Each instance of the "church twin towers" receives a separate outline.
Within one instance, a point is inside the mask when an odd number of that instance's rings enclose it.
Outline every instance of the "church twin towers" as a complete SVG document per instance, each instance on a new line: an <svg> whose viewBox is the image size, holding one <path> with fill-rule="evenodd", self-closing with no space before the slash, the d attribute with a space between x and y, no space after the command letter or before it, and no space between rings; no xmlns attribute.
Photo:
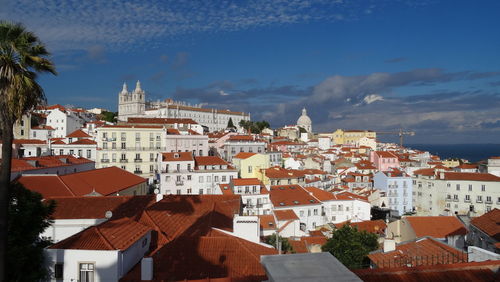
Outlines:
<svg viewBox="0 0 500 282"><path fill-rule="evenodd" d="M141 85L139 81L137 81L135 90L132 92L128 92L126 83L123 84L123 90L119 93L118 114L118 121L126 121L128 117L135 117L144 115L146 103L145 98L145 92L141 89Z"/></svg>

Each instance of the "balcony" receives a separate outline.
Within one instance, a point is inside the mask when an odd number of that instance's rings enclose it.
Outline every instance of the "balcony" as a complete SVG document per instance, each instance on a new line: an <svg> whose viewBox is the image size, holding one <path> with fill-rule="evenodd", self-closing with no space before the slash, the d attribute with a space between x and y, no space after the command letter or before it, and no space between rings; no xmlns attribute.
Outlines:
<svg viewBox="0 0 500 282"><path fill-rule="evenodd" d="M470 203L471 201L472 200L465 198L467 199L464 199L465 204L466 203Z"/></svg>
<svg viewBox="0 0 500 282"><path fill-rule="evenodd" d="M134 159L135 164L136 163L138 163L142 162L142 159Z"/></svg>
<svg viewBox="0 0 500 282"><path fill-rule="evenodd" d="M142 174L143 173L142 170L136 170L135 169L134 174Z"/></svg>
<svg viewBox="0 0 500 282"><path fill-rule="evenodd" d="M128 161L128 159L120 159L120 163L127 163Z"/></svg>
<svg viewBox="0 0 500 282"><path fill-rule="evenodd" d="M181 180L176 180L175 184L177 185L175 186L182 186L183 185L183 181Z"/></svg>
<svg viewBox="0 0 500 282"><path fill-rule="evenodd" d="M476 203L482 203L483 202L482 199L478 199L477 198Z"/></svg>
<svg viewBox="0 0 500 282"><path fill-rule="evenodd" d="M453 200L454 202L458 202L460 200L458 198L454 198Z"/></svg>
<svg viewBox="0 0 500 282"><path fill-rule="evenodd" d="M452 200L452 198L451 197L447 197L446 200L447 202L451 202Z"/></svg>
<svg viewBox="0 0 500 282"><path fill-rule="evenodd" d="M110 160L108 159L101 159L101 162L104 163L109 163Z"/></svg>
<svg viewBox="0 0 500 282"><path fill-rule="evenodd" d="M490 200L486 200L485 203L488 204L492 204L492 201Z"/></svg>
<svg viewBox="0 0 500 282"><path fill-rule="evenodd" d="M121 141L126 141L126 137L121 137Z"/></svg>

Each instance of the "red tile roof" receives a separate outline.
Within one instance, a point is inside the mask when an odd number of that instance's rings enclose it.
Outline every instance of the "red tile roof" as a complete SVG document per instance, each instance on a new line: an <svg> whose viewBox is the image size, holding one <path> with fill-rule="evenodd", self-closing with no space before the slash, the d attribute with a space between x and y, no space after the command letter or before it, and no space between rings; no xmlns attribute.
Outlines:
<svg viewBox="0 0 500 282"><path fill-rule="evenodd" d="M497 271L500 266L500 261L495 261L473 262L434 265L428 266L428 265L413 267L380 268L376 269L357 269L352 271L364 281L373 282L386 282L399 281L414 282L427 281L446 282L453 281L457 282L482 281L498 281L499 276Z"/></svg>
<svg viewBox="0 0 500 282"><path fill-rule="evenodd" d="M279 167L272 167L264 170L265 174L268 178L277 179L299 178L304 176L304 172L302 171L287 169Z"/></svg>
<svg viewBox="0 0 500 282"><path fill-rule="evenodd" d="M388 252L384 252L381 250L370 253L367 257L380 268L408 266L445 264L459 262L468 262L467 254L446 244L430 238L417 239L418 240L397 245L395 251Z"/></svg>
<svg viewBox="0 0 500 282"><path fill-rule="evenodd" d="M253 141L254 139L254 137L250 135L233 135L228 138L229 141Z"/></svg>
<svg viewBox="0 0 500 282"><path fill-rule="evenodd" d="M478 228L489 236L493 238L498 241L500 241L500 209L495 208L489 212L478 217L472 219L471 224Z"/></svg>
<svg viewBox="0 0 500 282"><path fill-rule="evenodd" d="M299 185L279 185L277 186L271 186L270 191L270 198L275 208L287 206L308 205L317 204L320 202L311 195Z"/></svg>
<svg viewBox="0 0 500 282"><path fill-rule="evenodd" d="M191 152L169 152L167 153L162 153L162 160L165 161L195 161Z"/></svg>
<svg viewBox="0 0 500 282"><path fill-rule="evenodd" d="M197 122L192 119L184 118L134 118L132 117L127 119L127 123L148 124L198 124Z"/></svg>
<svg viewBox="0 0 500 282"><path fill-rule="evenodd" d="M397 157L394 153L387 151L375 151L375 152L379 157L384 158L397 158Z"/></svg>
<svg viewBox="0 0 500 282"><path fill-rule="evenodd" d="M13 142L13 144L38 144L42 145L47 143L46 141L37 139L14 139Z"/></svg>
<svg viewBox="0 0 500 282"><path fill-rule="evenodd" d="M51 142L51 144L61 145L65 145L67 144L63 141L59 139L56 140Z"/></svg>
<svg viewBox="0 0 500 282"><path fill-rule="evenodd" d="M114 195L119 192L142 183L146 183L147 179L138 176L114 166L110 167L63 175L22 175L17 181L23 184L26 188L39 193L45 198L63 196L84 196L96 192L105 196L110 195Z"/></svg>
<svg viewBox="0 0 500 282"><path fill-rule="evenodd" d="M211 280L215 278L227 278L227 281L263 281L267 279L264 269L260 262L260 255L274 255L278 253L275 249L251 242L213 229L208 235L194 238L186 236L181 237L171 243L168 244L153 256L155 281L167 281L171 280L180 281L190 281L198 279L205 281ZM125 282L130 281L140 281L140 273L141 265L137 264L121 281Z"/></svg>
<svg viewBox="0 0 500 282"><path fill-rule="evenodd" d="M93 163L94 162L90 160L85 158L78 157L74 157L70 155L61 155L57 156L51 156L33 157L29 157L16 159L12 159L11 167L12 171L22 171L33 170L50 167L61 167L68 166L76 164ZM36 166L29 163L31 162L35 162Z"/></svg>
<svg viewBox="0 0 500 282"><path fill-rule="evenodd" d="M44 125L38 125L40 126L35 126L30 129L34 130L56 130L53 127Z"/></svg>
<svg viewBox="0 0 500 282"><path fill-rule="evenodd" d="M72 197L62 197L46 198L46 200L54 200L56 203L56 207L52 217L57 220L58 219L104 219L107 211L112 211L112 218L130 217L137 216L142 210L155 202L155 195L148 195L146 196L114 196Z"/></svg>
<svg viewBox="0 0 500 282"><path fill-rule="evenodd" d="M221 165L227 165L229 168L230 166L226 161L219 157L215 156L195 156L194 158L197 166Z"/></svg>
<svg viewBox="0 0 500 282"><path fill-rule="evenodd" d="M260 228L263 230L275 230L277 226L276 225L275 219L273 215L271 214L269 215L259 215L260 223Z"/></svg>
<svg viewBox="0 0 500 282"><path fill-rule="evenodd" d="M487 173L480 173L458 172L445 172L445 180L459 180L480 181L489 181L500 182L500 177Z"/></svg>
<svg viewBox="0 0 500 282"><path fill-rule="evenodd" d="M236 158L241 159L246 159L251 157L257 154L255 153L241 152L239 153L232 158Z"/></svg>
<svg viewBox="0 0 500 282"><path fill-rule="evenodd" d="M333 193L327 191L314 187L307 187L303 188L306 189L310 194L311 192L313 196L320 201L326 201L335 200L336 198Z"/></svg>
<svg viewBox="0 0 500 282"><path fill-rule="evenodd" d="M90 138L91 136L79 129L77 130L76 130L66 136L66 137L71 138Z"/></svg>
<svg viewBox="0 0 500 282"><path fill-rule="evenodd" d="M277 220L280 221L294 220L298 220L299 219L295 212L291 209L286 209L284 210L274 210L274 215L275 215Z"/></svg>
<svg viewBox="0 0 500 282"><path fill-rule="evenodd" d="M236 178L231 180L235 187L236 186L254 185L262 185L262 183L259 179L255 178Z"/></svg>
<svg viewBox="0 0 500 282"><path fill-rule="evenodd" d="M410 216L405 218L402 220L407 220L410 224L416 235L418 237L430 236L436 238L446 238L446 236L455 235L463 235L467 234L467 230L460 220L454 216Z"/></svg>
<svg viewBox="0 0 500 282"><path fill-rule="evenodd" d="M98 225L90 227L81 232L63 240L49 247L49 249L70 249L93 250L126 250L152 229L128 218L124 217L116 220L108 221Z"/></svg>

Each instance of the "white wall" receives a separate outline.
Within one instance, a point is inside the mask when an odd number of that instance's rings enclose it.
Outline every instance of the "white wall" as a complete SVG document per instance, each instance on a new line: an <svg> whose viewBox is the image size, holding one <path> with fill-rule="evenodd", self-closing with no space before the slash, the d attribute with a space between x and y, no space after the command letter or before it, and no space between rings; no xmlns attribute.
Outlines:
<svg viewBox="0 0 500 282"><path fill-rule="evenodd" d="M103 219L57 219L39 236L49 238L55 243L56 243L69 237L87 228L88 227L93 226L105 221L107 219L101 218Z"/></svg>

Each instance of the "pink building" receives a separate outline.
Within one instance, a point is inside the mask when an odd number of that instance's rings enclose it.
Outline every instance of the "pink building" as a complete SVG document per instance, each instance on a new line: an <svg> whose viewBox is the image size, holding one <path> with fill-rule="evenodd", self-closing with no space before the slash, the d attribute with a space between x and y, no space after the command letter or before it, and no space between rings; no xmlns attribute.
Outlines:
<svg viewBox="0 0 500 282"><path fill-rule="evenodd" d="M372 151L370 157L371 162L376 166L379 171L390 171L392 167L393 168L398 168L400 167L398 157L393 152L385 151Z"/></svg>

